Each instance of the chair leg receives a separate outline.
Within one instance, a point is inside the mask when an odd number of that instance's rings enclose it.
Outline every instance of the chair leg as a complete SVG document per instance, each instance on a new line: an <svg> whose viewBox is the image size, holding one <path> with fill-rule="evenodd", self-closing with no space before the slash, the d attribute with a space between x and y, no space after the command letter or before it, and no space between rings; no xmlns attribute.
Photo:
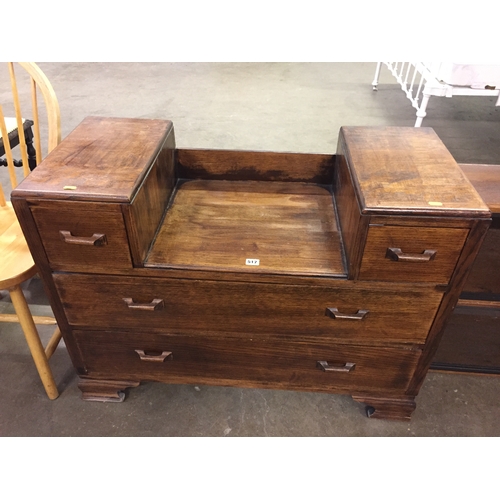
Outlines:
<svg viewBox="0 0 500 500"><path fill-rule="evenodd" d="M48 397L52 400L58 397L59 393L50 368L47 357L27 303L20 286L19 285L9 290L12 302L19 319L19 322L23 331L36 367Z"/></svg>

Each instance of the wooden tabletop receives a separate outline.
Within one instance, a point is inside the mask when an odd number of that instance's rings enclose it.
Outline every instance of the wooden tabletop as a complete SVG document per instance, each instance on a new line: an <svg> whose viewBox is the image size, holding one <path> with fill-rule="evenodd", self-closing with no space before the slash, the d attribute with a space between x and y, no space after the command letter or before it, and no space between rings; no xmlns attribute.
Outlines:
<svg viewBox="0 0 500 500"><path fill-rule="evenodd" d="M489 207L492 213L496 214L500 214L500 165L474 164L458 164L478 192L484 201Z"/></svg>
<svg viewBox="0 0 500 500"><path fill-rule="evenodd" d="M130 201L141 182L148 168L158 153L164 139L173 127L171 121L159 120L88 117L72 131L17 188L13 193L35 195L55 199L88 200L126 202Z"/></svg>
<svg viewBox="0 0 500 500"><path fill-rule="evenodd" d="M488 208L432 128L394 127L342 127L341 136L345 142L346 156L350 165L363 213L417 213L421 215L452 216L462 216L470 214L474 217L490 217Z"/></svg>
<svg viewBox="0 0 500 500"><path fill-rule="evenodd" d="M212 269L239 272L308 275L339 277L346 276L332 195L326 188L306 183L285 182L193 180L179 186L174 202L168 211L146 263L146 267L155 267ZM247 261L257 261L256 265L250 265Z"/></svg>

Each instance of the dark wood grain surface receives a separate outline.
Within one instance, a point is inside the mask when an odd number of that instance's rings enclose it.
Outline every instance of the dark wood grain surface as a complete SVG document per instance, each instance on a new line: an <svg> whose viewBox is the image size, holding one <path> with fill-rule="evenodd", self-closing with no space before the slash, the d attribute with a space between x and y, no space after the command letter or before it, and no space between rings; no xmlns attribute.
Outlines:
<svg viewBox="0 0 500 500"><path fill-rule="evenodd" d="M411 227L393 226L370 226L366 244L363 255L359 278L367 280L421 282L448 283L459 257L466 238L469 233L468 229ZM393 260L388 255L388 248L398 248L405 254L423 257L424 252L431 250L435 252L432 259L427 261L415 261Z"/></svg>
<svg viewBox="0 0 500 500"><path fill-rule="evenodd" d="M424 381L427 373L442 337L447 323L456 305L473 263L480 249L488 229L491 221L488 219L485 220L477 219L473 224L470 230L459 258L452 275L447 293L444 295L442 303L434 322L429 332L428 340L422 351L422 355L418 362L416 371L408 389L407 395L416 395Z"/></svg>
<svg viewBox="0 0 500 500"><path fill-rule="evenodd" d="M341 282L335 287L321 287L186 280L146 279L77 274L56 274L54 280L70 323L75 326L93 328L98 325L105 328L141 328L145 323L153 331L188 331L202 335L215 335L219 332L241 333L245 336L274 334L307 337L318 336L333 339L343 339L355 343L371 342L376 343L424 343L442 298L442 293L424 289L404 290L388 286L376 288L368 284L354 283L347 287ZM362 320L343 318L334 319L326 313L328 308L336 308L341 314L354 315L361 310L368 312ZM127 307L128 301L143 307ZM80 304L79 308L71 307L76 301ZM81 297L81 290L86 290L86 294Z"/></svg>
<svg viewBox="0 0 500 500"><path fill-rule="evenodd" d="M468 164L459 165L493 213L492 223L471 269L456 308L451 315L430 368L442 371L487 374L500 374L500 212L500 165Z"/></svg>
<svg viewBox="0 0 500 500"><path fill-rule="evenodd" d="M57 147L42 162L17 188L17 195L22 196L27 194L54 199L86 200L127 202L131 200L152 162L159 152L168 134L173 126L171 121L155 120L111 118L88 117Z"/></svg>
<svg viewBox="0 0 500 500"><path fill-rule="evenodd" d="M282 273L316 275L345 276L339 232L337 226L331 190L311 184L249 181L210 181L200 180L186 182L179 186L174 201L167 214L146 263L147 267L194 267L198 269L215 268L224 271L242 271L252 273ZM247 259L259 259L259 266L246 265Z"/></svg>
<svg viewBox="0 0 500 500"><path fill-rule="evenodd" d="M327 154L310 154L248 151L215 150L193 149L177 149L178 174L180 178L191 179L232 180L305 182L332 185L335 155Z"/></svg>
<svg viewBox="0 0 500 500"><path fill-rule="evenodd" d="M494 219L492 225L489 229L481 248L473 264L469 275L463 290L462 295L469 298L480 298L484 300L500 299L500 219Z"/></svg>
<svg viewBox="0 0 500 500"><path fill-rule="evenodd" d="M460 167L492 212L492 213L500 215L500 165L472 164L459 164Z"/></svg>
<svg viewBox="0 0 500 500"><path fill-rule="evenodd" d="M164 144L163 148L154 162L148 175L139 189L131 204L123 205L123 209L129 236L132 258L135 266L142 266L167 208L176 184L175 163L175 140L172 128Z"/></svg>
<svg viewBox="0 0 500 500"><path fill-rule="evenodd" d="M36 222L38 231L44 243L44 247L52 270L83 271L91 272L96 271L106 272L113 269L132 269L132 264L128 239L120 204L100 203L70 202L66 201L50 202L46 200L30 202L31 211ZM79 244L77 239L73 244L65 240L61 235L61 231L67 232L81 241L91 238L95 234L104 235L104 244L98 246Z"/></svg>
<svg viewBox="0 0 500 500"><path fill-rule="evenodd" d="M336 159L336 165L334 185L334 191L336 204L348 270L348 277L353 280L358 275L370 218L361 214L361 209L359 205L351 173L347 164L346 158L343 152L343 144L339 141Z"/></svg>
<svg viewBox="0 0 500 500"><path fill-rule="evenodd" d="M174 383L198 383L252 387L268 387L303 390L345 392L368 390L372 392L381 390L404 392L420 354L419 349L381 348L338 345L333 346L323 342L299 342L260 341L251 339L232 339L227 337L203 338L180 335L171 336L149 334L145 332L131 333L117 331L101 332L76 331L75 336L85 358L88 374L97 378L126 378L134 380L152 380ZM317 362L325 360L330 364L341 367L350 362L356 365L350 372L325 372L319 368ZM136 350L142 350L154 356L166 351L173 355L161 363L142 361Z"/></svg>
<svg viewBox="0 0 500 500"><path fill-rule="evenodd" d="M387 127L342 127L341 132L346 158L351 167L363 212L372 213L391 212L396 211L401 213L439 216L444 213L450 215L465 215L469 213L476 217L490 217L490 211L435 132L431 128Z"/></svg>

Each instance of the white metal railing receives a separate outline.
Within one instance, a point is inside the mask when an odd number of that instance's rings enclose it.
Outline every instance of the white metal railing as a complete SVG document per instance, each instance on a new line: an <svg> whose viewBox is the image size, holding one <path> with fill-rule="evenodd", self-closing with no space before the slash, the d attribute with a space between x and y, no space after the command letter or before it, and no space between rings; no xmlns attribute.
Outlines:
<svg viewBox="0 0 500 500"><path fill-rule="evenodd" d="M496 105L500 106L500 89L494 88L474 88L467 86L454 86L437 80L429 67L423 63L419 62L378 62L376 68L375 76L372 84L373 90L377 90L378 86L378 82L382 64L386 66L399 84L412 105L416 110L416 118L415 127L420 127L425 116L428 103L431 96L438 96L451 98L454 95L485 96L499 96Z"/></svg>

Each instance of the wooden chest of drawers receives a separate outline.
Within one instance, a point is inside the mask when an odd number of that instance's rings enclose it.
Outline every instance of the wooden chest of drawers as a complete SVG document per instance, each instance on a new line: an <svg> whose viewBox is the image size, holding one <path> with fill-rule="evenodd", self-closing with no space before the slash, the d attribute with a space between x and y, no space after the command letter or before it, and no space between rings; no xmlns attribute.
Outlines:
<svg viewBox="0 0 500 500"><path fill-rule="evenodd" d="M432 129L348 127L341 129L336 155L176 149L171 121L95 118L83 121L12 194L12 201L39 269L80 381L84 400L124 400L124 389L148 380L170 383L197 383L346 393L367 404L369 417L408 419L415 407L415 399L490 221L490 212Z"/></svg>

